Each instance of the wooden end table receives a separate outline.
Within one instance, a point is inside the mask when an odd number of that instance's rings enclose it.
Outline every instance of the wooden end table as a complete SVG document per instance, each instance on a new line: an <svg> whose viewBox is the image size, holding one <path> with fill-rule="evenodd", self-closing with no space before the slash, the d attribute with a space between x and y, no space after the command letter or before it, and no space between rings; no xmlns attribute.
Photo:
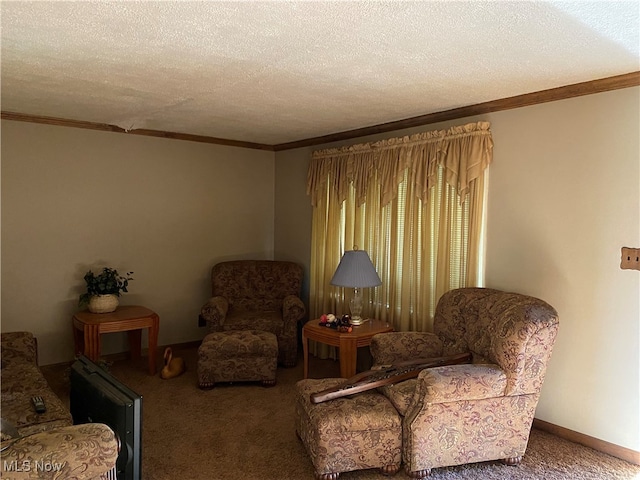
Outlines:
<svg viewBox="0 0 640 480"><path fill-rule="evenodd" d="M319 320L311 320L304 325L302 331L303 352L304 360L304 378L308 378L308 340L314 340L332 346L339 347L340 369L340 375L344 378L349 378L356 375L357 348L370 345L373 336L380 333L385 333L393 331L393 327L386 322L379 320L369 319L361 325L353 327L352 333L340 333L335 329L328 327L319 325Z"/></svg>
<svg viewBox="0 0 640 480"><path fill-rule="evenodd" d="M77 312L73 317L73 328L75 351L84 355L94 362L99 360L101 348L100 335L104 333L123 332L128 332L131 356L136 359L141 357L141 333L143 328L148 328L148 349L149 375L156 375L156 356L159 325L159 316L150 309L140 306L119 306L113 313L95 314L88 311Z"/></svg>

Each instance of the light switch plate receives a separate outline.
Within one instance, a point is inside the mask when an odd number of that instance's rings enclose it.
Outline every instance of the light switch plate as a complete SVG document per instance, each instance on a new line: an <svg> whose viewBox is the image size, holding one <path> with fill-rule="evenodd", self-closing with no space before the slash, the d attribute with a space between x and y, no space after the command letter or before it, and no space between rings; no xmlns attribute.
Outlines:
<svg viewBox="0 0 640 480"><path fill-rule="evenodd" d="M640 248L636 248L622 247L621 252L621 260L620 269L629 269L640 270Z"/></svg>

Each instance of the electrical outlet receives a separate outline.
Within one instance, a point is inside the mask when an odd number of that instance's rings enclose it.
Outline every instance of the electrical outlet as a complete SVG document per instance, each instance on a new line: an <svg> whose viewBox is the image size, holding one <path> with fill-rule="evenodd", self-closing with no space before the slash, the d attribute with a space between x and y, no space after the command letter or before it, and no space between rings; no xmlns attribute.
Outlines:
<svg viewBox="0 0 640 480"><path fill-rule="evenodd" d="M631 269L640 270L640 248L636 248L622 247L621 252L621 260L620 269Z"/></svg>

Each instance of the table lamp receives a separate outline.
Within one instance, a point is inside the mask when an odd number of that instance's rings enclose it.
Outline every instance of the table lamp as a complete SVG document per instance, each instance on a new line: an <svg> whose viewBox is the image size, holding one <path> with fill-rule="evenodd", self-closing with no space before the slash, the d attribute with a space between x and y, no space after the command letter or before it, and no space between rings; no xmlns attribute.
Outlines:
<svg viewBox="0 0 640 480"><path fill-rule="evenodd" d="M365 288L378 286L382 283L366 251L360 250L355 245L354 250L345 252L330 282L331 285L343 287L354 288L354 296L350 302L351 318L352 325L360 325L364 322L361 316L363 305L360 289Z"/></svg>

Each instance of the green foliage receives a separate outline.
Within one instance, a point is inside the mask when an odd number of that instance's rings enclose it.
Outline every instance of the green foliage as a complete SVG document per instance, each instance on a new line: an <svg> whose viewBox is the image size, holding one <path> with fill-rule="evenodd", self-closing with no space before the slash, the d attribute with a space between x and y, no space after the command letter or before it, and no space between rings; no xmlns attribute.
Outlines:
<svg viewBox="0 0 640 480"><path fill-rule="evenodd" d="M100 274L96 275L90 270L85 274L84 279L86 283L87 289L86 293L81 294L79 298L79 304L81 307L87 304L92 295L99 295L112 294L120 297L120 292L128 292L128 282L134 279L131 276L134 272L127 272L124 276L119 274L117 270L105 266Z"/></svg>

